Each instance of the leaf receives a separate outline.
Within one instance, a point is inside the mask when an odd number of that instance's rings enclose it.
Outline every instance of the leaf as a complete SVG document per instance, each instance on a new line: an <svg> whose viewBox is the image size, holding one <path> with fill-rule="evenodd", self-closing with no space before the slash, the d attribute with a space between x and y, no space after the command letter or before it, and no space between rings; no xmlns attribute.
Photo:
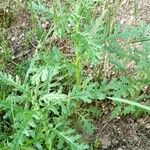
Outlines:
<svg viewBox="0 0 150 150"><path fill-rule="evenodd" d="M27 92L28 94L28 90L22 85L21 84L19 79L16 75L16 82L10 74L8 74L8 75L1 72L0 73L0 81L5 84L8 85L15 87L16 89L23 92Z"/></svg>
<svg viewBox="0 0 150 150"><path fill-rule="evenodd" d="M80 135L76 134L77 135L72 135L75 134L75 130L71 129L68 129L70 130L59 132L61 131L55 130L55 131L60 138L62 138L68 143L72 150L85 150L89 148L89 146L85 144L81 143L83 144L80 144L76 141L80 139Z"/></svg>
<svg viewBox="0 0 150 150"><path fill-rule="evenodd" d="M92 106L88 108L87 111L87 112L92 114L92 116L96 117L100 117L102 115L101 108L98 106Z"/></svg>
<svg viewBox="0 0 150 150"><path fill-rule="evenodd" d="M132 114L136 112L136 110L135 106L131 105L130 105L126 107L125 107L123 111L123 114L126 115L131 114L132 112Z"/></svg>
<svg viewBox="0 0 150 150"><path fill-rule="evenodd" d="M23 119L20 124L19 119L18 122L17 121L15 125L14 125L16 128L17 129L15 134L14 135L13 143L12 148L12 150L20 150L20 146L22 145L25 140L25 135L29 135L30 130L28 129L30 128L28 128L31 122L32 122L33 116L33 112L29 111L23 111L22 114L21 113L20 111L19 114L20 115L22 115L22 120Z"/></svg>
<svg viewBox="0 0 150 150"><path fill-rule="evenodd" d="M115 101L124 103L138 107L143 109L147 111L150 111L150 106L143 105L139 103L125 99L113 97L107 97L107 98L112 100Z"/></svg>
<svg viewBox="0 0 150 150"><path fill-rule="evenodd" d="M41 13L45 15L44 18L49 19L53 18L52 17L52 14L48 8L46 8L46 7L43 2L42 4L40 1L36 2L32 1L31 6L32 10L33 10L39 14L41 14Z"/></svg>
<svg viewBox="0 0 150 150"><path fill-rule="evenodd" d="M85 130L88 134L92 135L94 132L95 127L94 126L91 122L91 120L83 117L82 120L83 122L83 126Z"/></svg>
<svg viewBox="0 0 150 150"><path fill-rule="evenodd" d="M91 103L93 99L94 100L98 99L100 100L104 99L104 94L99 91L97 83L93 82L95 83L92 83L88 80L90 79L88 79L84 81L82 87L75 85L73 88L72 93L71 91L71 96L72 98L77 100L81 100L85 102Z"/></svg>
<svg viewBox="0 0 150 150"><path fill-rule="evenodd" d="M112 116L115 117L122 115L122 106L118 105L120 106L115 107L113 111L112 112Z"/></svg>
<svg viewBox="0 0 150 150"><path fill-rule="evenodd" d="M41 106L45 106L49 108L49 110L53 112L55 114L59 116L60 113L58 109L59 107L57 106L61 106L62 110L63 113L64 107L63 103L67 101L67 95L59 93L49 93L51 94L46 94L42 96L41 96L39 100L40 100L40 104ZM66 111L65 109L64 113Z"/></svg>
<svg viewBox="0 0 150 150"><path fill-rule="evenodd" d="M63 100L64 101L67 97L67 95L59 93L49 93L51 94L46 94L40 97L40 100L44 100L45 103L46 101L46 103L51 101L60 102L58 101Z"/></svg>

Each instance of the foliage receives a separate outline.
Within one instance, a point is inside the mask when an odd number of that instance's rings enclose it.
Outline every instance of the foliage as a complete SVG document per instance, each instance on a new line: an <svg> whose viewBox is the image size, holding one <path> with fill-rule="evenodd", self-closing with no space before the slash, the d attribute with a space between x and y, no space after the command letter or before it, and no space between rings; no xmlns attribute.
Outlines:
<svg viewBox="0 0 150 150"><path fill-rule="evenodd" d="M87 142L82 139L75 127L80 126L82 133L92 135L95 128L92 122L92 118L102 116L101 108L95 104L108 99L112 100L115 107L112 113L114 116L131 114L137 116L149 113L150 108L147 103L149 99L149 95L143 89L150 86L150 53L149 49L150 41L149 33L150 27L145 23L133 26L122 25L115 21L117 13L122 4L122 0L118 0L113 3L107 0L100 1L96 0L70 0L66 1L52 0L50 5L47 5L44 0L30 0L27 8L31 13L33 26L29 34L29 40L35 39L37 44L35 47L34 55L25 62L21 64L17 63L13 73L9 73L6 69L1 69L0 76L0 117L1 121L0 126L0 149L22 150L29 149L46 149L50 150L55 149L78 150L90 149ZM4 36L0 45L4 52L3 57L5 60L4 66L6 67L10 57L9 50L9 45ZM62 50L59 43L65 40L71 43L70 47L72 55L70 58L66 53L67 49ZM49 22L50 26L48 30L43 28L42 22ZM47 46L47 41L50 37L51 42ZM16 5L21 5L18 0ZM102 7L101 11L95 10ZM91 72L88 72L89 68Z"/></svg>

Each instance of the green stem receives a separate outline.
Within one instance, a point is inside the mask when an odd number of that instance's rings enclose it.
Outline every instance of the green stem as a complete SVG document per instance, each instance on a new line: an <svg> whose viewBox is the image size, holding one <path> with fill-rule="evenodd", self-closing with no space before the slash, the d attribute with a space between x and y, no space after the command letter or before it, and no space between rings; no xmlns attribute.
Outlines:
<svg viewBox="0 0 150 150"><path fill-rule="evenodd" d="M81 83L81 58L79 53L79 49L75 50L77 51L76 54L76 82L79 86Z"/></svg>
<svg viewBox="0 0 150 150"><path fill-rule="evenodd" d="M80 47L80 43L81 42L77 41L76 46L76 58L75 62L76 66L76 81L77 85L81 85L81 65L82 67L81 62L81 58ZM76 33L79 33L80 31L80 20L81 19L77 18L76 31Z"/></svg>

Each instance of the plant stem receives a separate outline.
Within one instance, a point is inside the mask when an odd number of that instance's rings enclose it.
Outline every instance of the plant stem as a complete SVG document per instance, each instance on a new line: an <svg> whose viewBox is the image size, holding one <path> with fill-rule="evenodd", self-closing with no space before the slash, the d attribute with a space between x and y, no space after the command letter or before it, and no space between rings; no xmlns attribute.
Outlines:
<svg viewBox="0 0 150 150"><path fill-rule="evenodd" d="M76 58L75 62L76 66L76 81L77 85L80 85L81 83L81 58L80 47L80 43L81 42L77 41L76 46ZM77 18L76 31L76 33L80 32L80 20L81 19Z"/></svg>
<svg viewBox="0 0 150 150"><path fill-rule="evenodd" d="M76 82L79 86L81 83L81 57L79 53L79 49L77 47L76 54Z"/></svg>

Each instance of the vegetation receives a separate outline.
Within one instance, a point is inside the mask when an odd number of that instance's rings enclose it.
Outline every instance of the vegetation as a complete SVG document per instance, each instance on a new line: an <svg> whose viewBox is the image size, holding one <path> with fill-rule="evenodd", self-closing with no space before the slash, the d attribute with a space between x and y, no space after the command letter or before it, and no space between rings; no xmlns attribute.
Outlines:
<svg viewBox="0 0 150 150"><path fill-rule="evenodd" d="M88 141L84 140L78 131L77 126L81 128L88 134L92 135L94 131L94 126L92 122L92 118L101 116L102 112L100 106L102 102L109 101L113 104L112 109L112 117L130 115L137 117L144 115L149 115L150 110L149 101L149 95L147 90L150 84L150 53L149 49L150 43L150 26L143 22L133 25L122 25L116 20L118 11L122 4L122 0L118 0L111 2L108 0L70 0L66 1L54 0L47 2L43 0L30 0L27 4L23 4L18 0L12 1L8 0L5 2L0 2L0 17L4 19L0 23L1 28L0 49L0 121L0 149L5 150L30 150L28 149L49 150L60 149L73 150L96 149L95 144ZM30 47L29 45L35 45L31 49L34 54L20 62L16 56L12 57L11 46L7 36L11 24L15 25L12 19L20 9L25 9L30 12L31 24L30 30L27 33L24 42L25 47L20 50L24 51ZM136 14L136 7L134 13Z"/></svg>

